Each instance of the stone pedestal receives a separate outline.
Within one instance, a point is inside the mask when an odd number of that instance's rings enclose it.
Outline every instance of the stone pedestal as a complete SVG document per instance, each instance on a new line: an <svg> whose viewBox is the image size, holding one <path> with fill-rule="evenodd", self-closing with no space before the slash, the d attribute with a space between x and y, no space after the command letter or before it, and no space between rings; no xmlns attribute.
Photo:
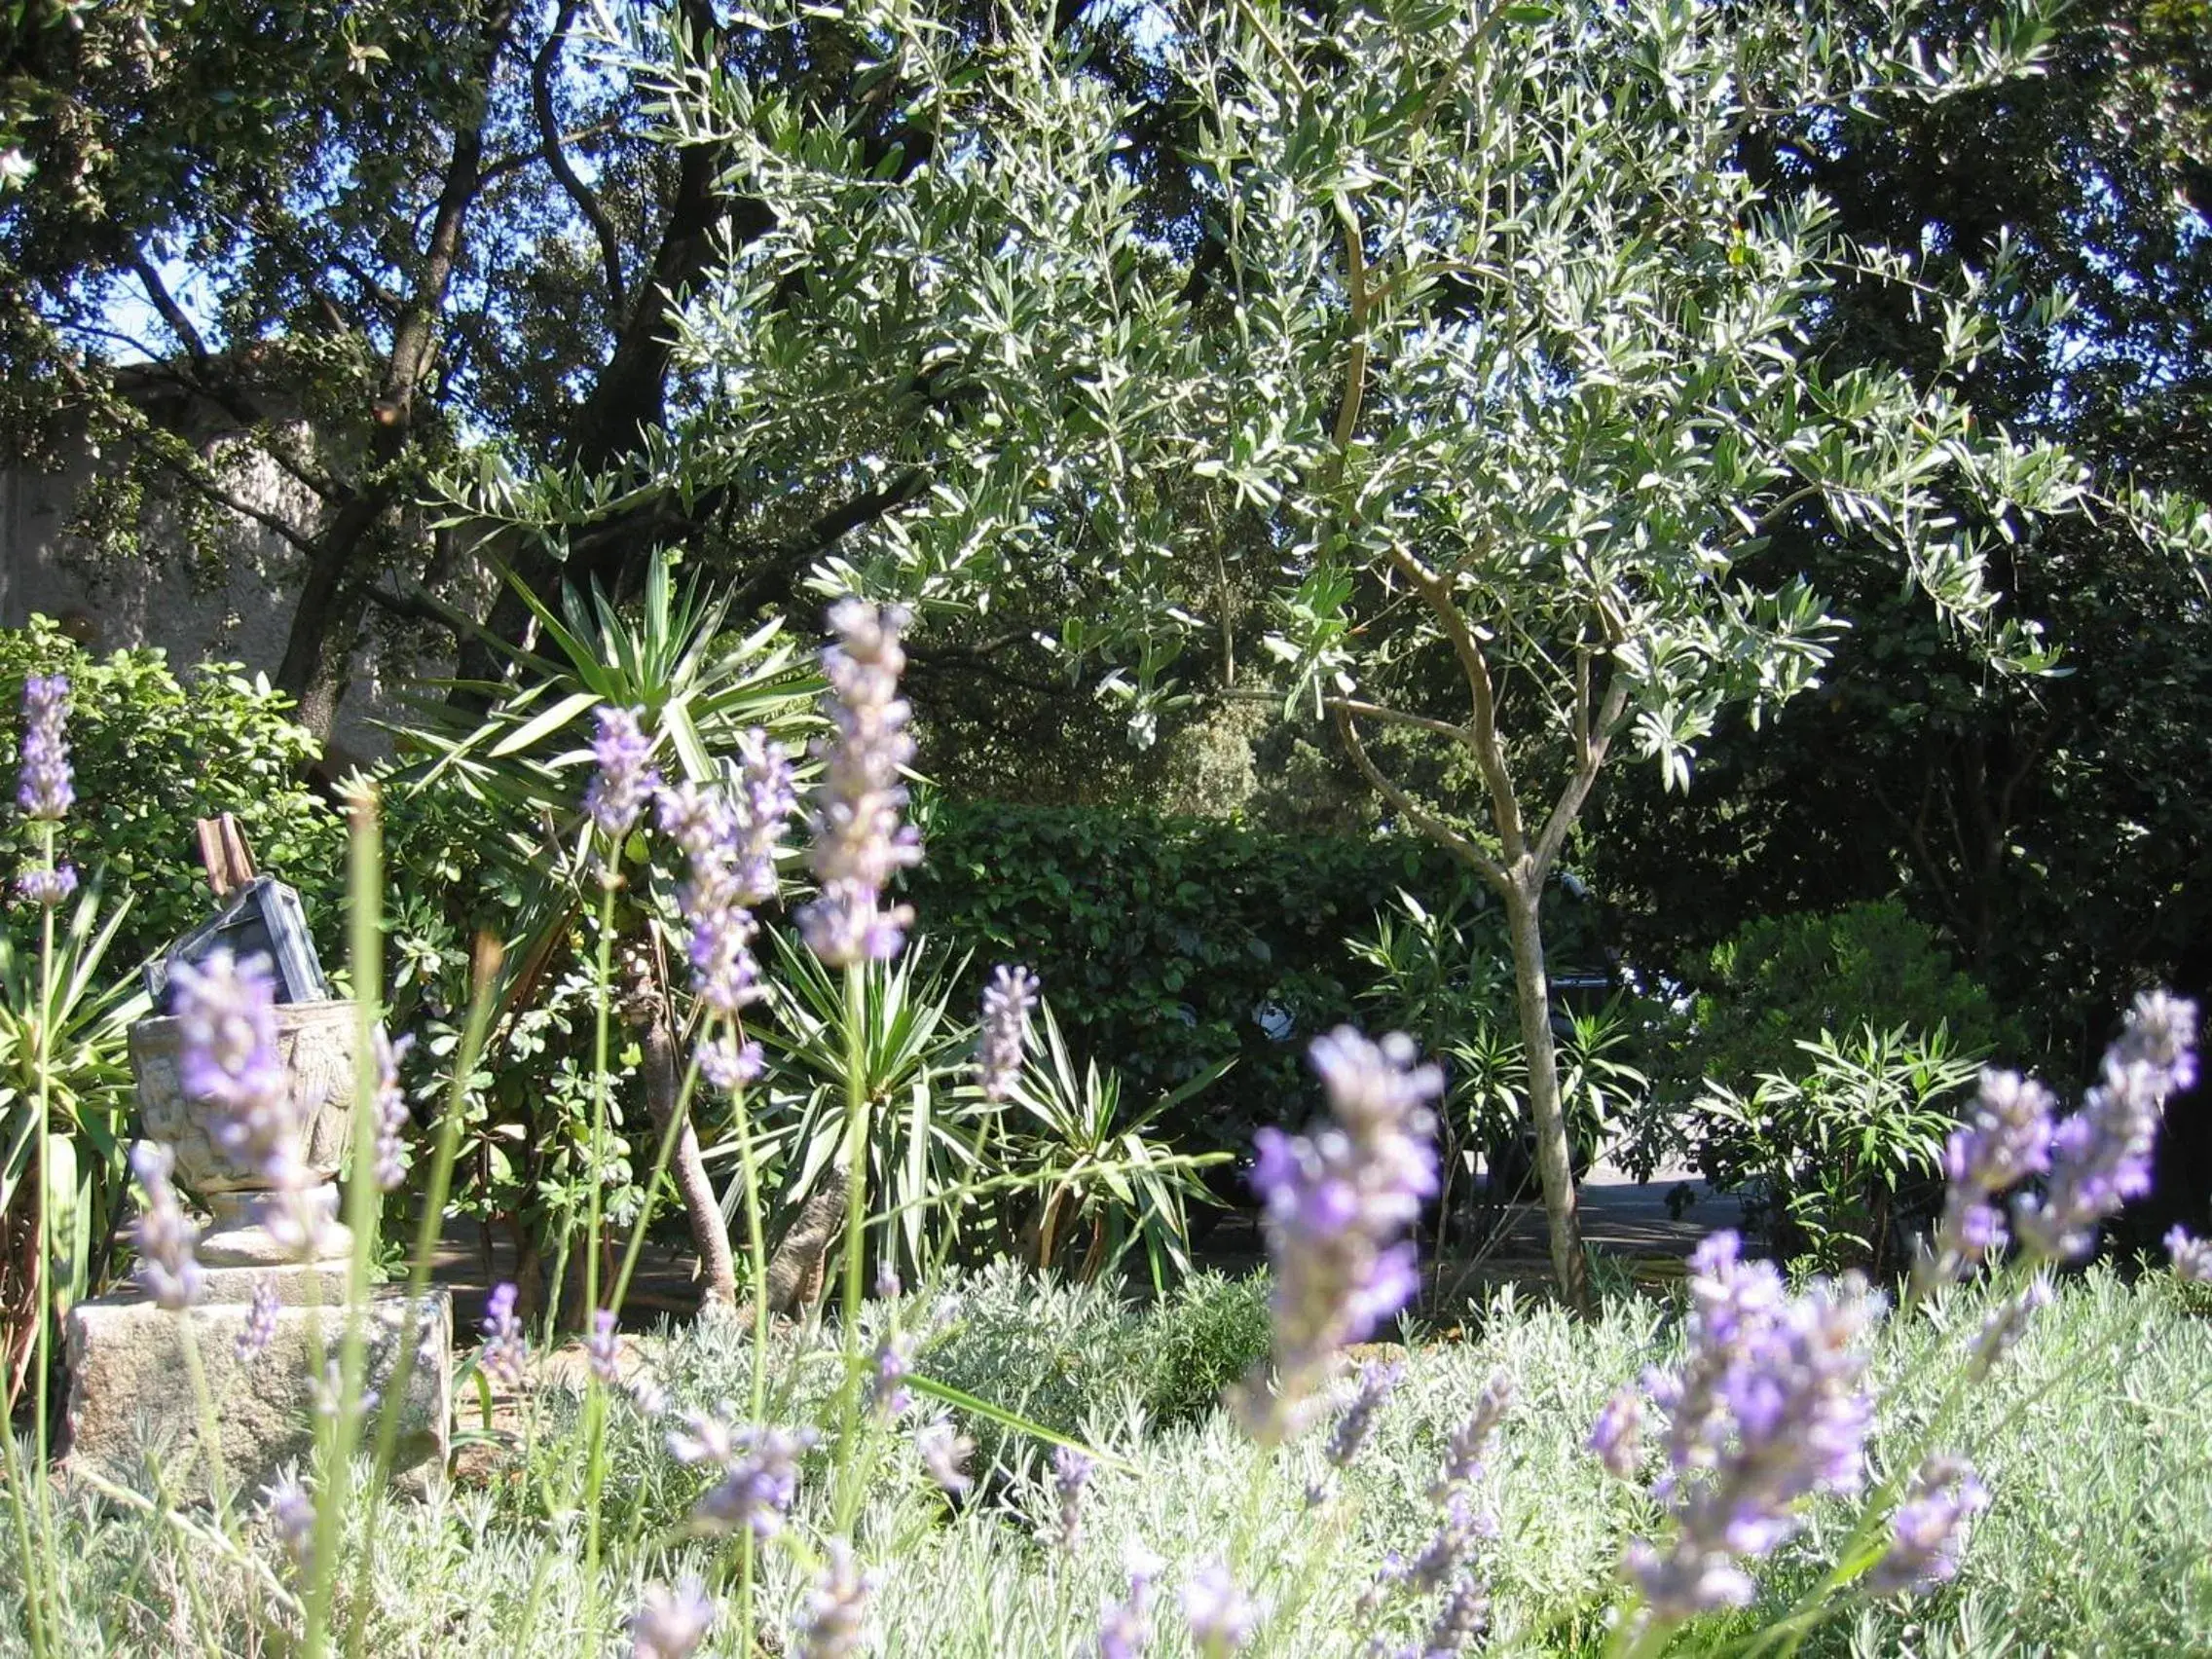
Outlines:
<svg viewBox="0 0 2212 1659"><path fill-rule="evenodd" d="M288 1463L306 1466L313 1455L317 1396L347 1330L348 1235L337 1223L337 1175L351 1144L359 1011L349 1001L285 1004L276 1009L276 1043L297 1137L291 1164L314 1183L303 1192L273 1193L267 1169L233 1165L223 1153L212 1113L183 1088L183 1024L174 1017L139 1020L129 1037L145 1135L172 1147L181 1182L212 1211L214 1224L198 1246L206 1276L201 1300L184 1316L156 1307L133 1288L76 1306L65 1325L70 1380L64 1470L88 1472L146 1493L145 1457L155 1455L173 1493L204 1494L207 1477L199 1452L203 1416L182 1347L188 1331L208 1382L228 1482L245 1502ZM395 1290L376 1294L362 1313L367 1346L366 1387L388 1396L412 1322L416 1355L400 1408L402 1428L393 1474L417 1490L443 1478L449 1446L451 1303L444 1290L432 1292L412 1321L405 1294ZM237 1346L261 1284L273 1286L276 1305L273 1337L259 1352L241 1360ZM373 1418L363 1430L363 1447L373 1444ZM300 1266L301 1247L320 1257Z"/></svg>
<svg viewBox="0 0 2212 1659"><path fill-rule="evenodd" d="M208 1109L185 1090L182 1079L183 1022L175 1017L143 1018L129 1028L129 1052L145 1137L168 1145L175 1154L177 1181L212 1210L214 1224L200 1242L197 1254L204 1266L278 1266L298 1260L293 1239L285 1238L281 1220L290 1211L294 1233L312 1233L322 1256L339 1259L347 1254L349 1237L337 1221L340 1198L334 1181L351 1148L356 1087L357 1007L349 1000L282 1004L276 1009L276 1049L284 1072L290 1111L298 1125L297 1160L316 1184L302 1195L274 1195L263 1172L235 1164L221 1152Z"/></svg>
<svg viewBox="0 0 2212 1659"><path fill-rule="evenodd" d="M215 1405L226 1471L235 1493L246 1502L288 1462L305 1468L312 1456L315 1399L327 1356L335 1359L344 1331L343 1270L329 1266L273 1273L280 1299L274 1338L256 1357L240 1362L235 1345L248 1317L251 1274L240 1273L244 1288L236 1302L202 1302L180 1317L129 1292L88 1301L71 1310L65 1326L70 1375L64 1472L90 1470L112 1482L145 1492L145 1453L155 1451L166 1478L196 1496L206 1490L199 1463L200 1413L180 1346L188 1318ZM449 1446L451 1306L448 1292L433 1290L418 1324L420 1348L402 1405L402 1429L393 1473L403 1489L422 1492L443 1478ZM367 1317L366 1385L388 1395L406 1323L407 1298L396 1289L376 1295ZM363 1422L362 1450L373 1447L374 1415ZM319 1307L310 1304L309 1274L317 1275Z"/></svg>

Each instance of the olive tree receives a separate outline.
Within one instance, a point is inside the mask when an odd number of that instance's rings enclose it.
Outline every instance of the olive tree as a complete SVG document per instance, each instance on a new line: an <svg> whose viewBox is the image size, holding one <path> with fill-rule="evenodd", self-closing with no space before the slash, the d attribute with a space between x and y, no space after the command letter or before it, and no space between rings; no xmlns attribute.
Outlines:
<svg viewBox="0 0 2212 1659"><path fill-rule="evenodd" d="M1989 538L2031 536L2042 515L2117 504L2162 545L2206 534L2123 490L2101 494L2064 453L1977 428L1945 384L1990 345L1998 269L1937 293L1904 253L1843 242L1818 197L1761 194L1737 160L1748 125L1785 111L1817 136L1823 112L1928 97L2029 69L2044 24L2016 11L1972 42L1923 38L1903 6L1856 11L1849 30L1802 5L1490 5L1471 0L1379 0L1298 11L1243 5L1158 13L1145 119L1047 22L960 28L922 4L846 7L862 96L849 111L670 53L661 108L673 143L717 145L775 223L722 259L680 314L676 351L695 389L646 480L549 474L479 485L472 501L537 530L609 512L672 475L767 513L874 488L900 502L817 552L815 587L903 594L931 616L996 617L1004 638L1046 639L1075 673L1103 670L1140 735L1204 648L1204 676L1328 723L1398 823L1446 846L1498 893L1508 918L1555 1272L1578 1302L1585 1284L1545 974L1541 897L1606 762L1633 754L1686 788L1695 747L1731 707L1759 718L1813 683L1838 623L1768 541L1790 519L1827 514L2002 670L2049 666L2033 623L2005 616L1984 573ZM1945 320L1943 374L1825 373L1804 346L1841 271L1896 282ZM884 157L861 133L882 99L898 100L925 163Z"/></svg>

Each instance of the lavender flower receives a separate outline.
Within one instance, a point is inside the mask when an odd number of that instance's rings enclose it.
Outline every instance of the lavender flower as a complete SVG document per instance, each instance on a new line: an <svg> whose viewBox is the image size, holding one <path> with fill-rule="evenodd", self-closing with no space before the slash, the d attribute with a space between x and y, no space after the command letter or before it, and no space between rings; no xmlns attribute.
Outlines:
<svg viewBox="0 0 2212 1659"><path fill-rule="evenodd" d="M751 944L758 930L754 918L725 894L715 903L687 912L691 928L687 948L694 993L710 1011L730 1018L765 995Z"/></svg>
<svg viewBox="0 0 2212 1659"><path fill-rule="evenodd" d="M1253 1182L1266 1203L1265 1225L1276 1281L1272 1298L1276 1392L1269 1399L1255 1377L1240 1391L1240 1407L1254 1437L1270 1445L1296 1433L1312 1414L1311 1398L1335 1366L1338 1349L1370 1334L1379 1321L1401 1309L1418 1288L1414 1246L1400 1239L1437 1185L1433 1115L1423 1103L1441 1091L1443 1079L1435 1066L1416 1066L1414 1045L1400 1034L1374 1044L1346 1026L1315 1041L1309 1054L1329 1092L1335 1122L1309 1137L1290 1137L1272 1127L1259 1130Z"/></svg>
<svg viewBox="0 0 2212 1659"><path fill-rule="evenodd" d="M187 1095L211 1109L216 1145L238 1170L262 1176L276 1188L297 1190L310 1179L300 1161L300 1127L276 1042L275 985L268 958L259 954L241 960L219 948L198 963L178 962L172 975L173 1012L180 1024L180 1082Z"/></svg>
<svg viewBox="0 0 2212 1659"><path fill-rule="evenodd" d="M1362 1366L1356 1391L1335 1427L1324 1453L1329 1462L1340 1468L1349 1465L1371 1431L1375 1415L1404 1377L1403 1364L1371 1362Z"/></svg>
<svg viewBox="0 0 2212 1659"><path fill-rule="evenodd" d="M1418 1653L1408 1659L1447 1659L1461 1652L1487 1627L1492 1602L1485 1582L1471 1572L1464 1572L1455 1581Z"/></svg>
<svg viewBox="0 0 2212 1659"><path fill-rule="evenodd" d="M2015 1295L2008 1298L1986 1315L1970 1355L1969 1376L1977 1379L1984 1376L2017 1345L2033 1313L2049 1303L2052 1294L2047 1278L2039 1272Z"/></svg>
<svg viewBox="0 0 2212 1659"><path fill-rule="evenodd" d="M826 1546L829 1560L810 1596L807 1617L798 1634L798 1659L845 1659L858 1650L863 1633L867 1599L876 1587L879 1575L872 1569L862 1571L844 1539L832 1537Z"/></svg>
<svg viewBox="0 0 2212 1659"><path fill-rule="evenodd" d="M315 1506L313 1498L299 1481L287 1477L263 1489L266 1508L274 1531L291 1561L297 1576L304 1580L313 1578Z"/></svg>
<svg viewBox="0 0 2212 1659"><path fill-rule="evenodd" d="M523 1389L527 1380L528 1342L515 1309L519 1288L509 1281L496 1285L489 1296L482 1327L485 1338L478 1354L479 1369L513 1392Z"/></svg>
<svg viewBox="0 0 2212 1659"><path fill-rule="evenodd" d="M774 900L778 891L776 861L789 821L797 806L789 754L758 728L749 728L737 740L741 769L740 782L733 807L737 830L731 873L740 902L751 906Z"/></svg>
<svg viewBox="0 0 2212 1659"><path fill-rule="evenodd" d="M593 749L597 768L585 795L584 810L612 847L619 849L658 786L658 776L648 765L652 743L641 728L640 710L604 707L597 712L597 728Z"/></svg>
<svg viewBox="0 0 2212 1659"><path fill-rule="evenodd" d="M1624 1384L1613 1392L1600 1413L1586 1445L1609 1473L1622 1480L1634 1480L1641 1464L1641 1436L1644 1415L1641 1394L1632 1385Z"/></svg>
<svg viewBox="0 0 2212 1659"><path fill-rule="evenodd" d="M433 1296L425 1295L416 1303L412 1314L416 1343L415 1364L425 1368L442 1367L445 1360L446 1340L441 1305Z"/></svg>
<svg viewBox="0 0 2212 1659"><path fill-rule="evenodd" d="M690 928L687 949L695 994L712 1011L730 1018L764 994L750 944L758 928L746 905L737 867L742 828L737 814L720 792L684 784L660 793L660 825L686 852L689 874L679 895L679 905ZM716 1061L726 1072L741 1062L740 1052L731 1047L728 1058Z"/></svg>
<svg viewBox="0 0 2212 1659"><path fill-rule="evenodd" d="M686 1411L680 1418L681 1427L668 1432L665 1441L670 1454L677 1461L688 1465L707 1463L727 1464L737 1457L737 1429L728 1417L731 1406L725 1400L721 1413Z"/></svg>
<svg viewBox="0 0 2212 1659"><path fill-rule="evenodd" d="M797 914L808 946L826 964L837 966L895 957L913 917L910 906L883 907L883 895L896 871L920 861L919 834L899 821L907 796L899 772L912 757L913 743L905 728L910 710L896 692L905 659L899 639L909 612L847 598L830 608L829 621L839 640L823 651L823 666L830 685L825 708L837 726L836 741L816 746L826 764L813 810L810 866L819 881L819 897Z"/></svg>
<svg viewBox="0 0 2212 1659"><path fill-rule="evenodd" d="M2147 1195L2151 1184L2151 1153L2166 1098L2195 1082L2196 1006L2159 991L2141 994L2127 1015L2122 1035L2105 1053L2100 1084L2088 1091L2082 1108L2052 1133L2049 1188L2041 1200L2024 1194L2013 1203L2013 1228L2030 1250L2045 1258L2080 1257L2094 1245L2098 1226L2127 1200Z"/></svg>
<svg viewBox="0 0 2212 1659"><path fill-rule="evenodd" d="M2003 1214L1990 1199L2029 1176L2048 1169L2055 1099L2042 1085L2012 1072L1990 1069L1981 1074L1979 1092L1966 1124L1952 1133L1946 1145L1945 1165L1948 1184L1945 1206L1931 1248L1916 1270L1916 1284L1922 1291L1951 1279L2007 1242Z"/></svg>
<svg viewBox="0 0 2212 1659"><path fill-rule="evenodd" d="M652 1375L642 1371L634 1375L627 1385L626 1392L633 1408L643 1417L652 1419L661 1416L669 1409L670 1402L666 1391Z"/></svg>
<svg viewBox="0 0 2212 1659"><path fill-rule="evenodd" d="M877 1345L870 1374L866 1384L866 1403L871 1411L886 1419L899 1417L912 1406L912 1395L903 1382L909 1370L910 1339L901 1333L887 1331Z"/></svg>
<svg viewBox="0 0 2212 1659"><path fill-rule="evenodd" d="M179 1080L186 1094L208 1109L215 1143L235 1168L260 1176L278 1200L267 1224L272 1235L304 1259L329 1255L340 1235L334 1224L335 1191L317 1180L302 1158L303 1126L277 1045L274 978L266 956L239 959L219 948L198 963L179 963L172 974L173 1011L180 1027Z"/></svg>
<svg viewBox="0 0 2212 1659"><path fill-rule="evenodd" d="M1495 1371L1482 1392L1470 1416L1456 1429L1448 1443L1446 1461L1439 1479L1430 1489L1431 1501L1439 1501L1481 1475L1482 1460L1516 1392L1511 1374Z"/></svg>
<svg viewBox="0 0 2212 1659"><path fill-rule="evenodd" d="M2198 1283L2212 1283L2212 1241L2194 1238L2183 1227L2176 1226L2165 1235L2163 1241L2175 1272L2181 1279Z"/></svg>
<svg viewBox="0 0 2212 1659"><path fill-rule="evenodd" d="M699 1497L691 1512L692 1524L700 1530L719 1534L744 1527L763 1540L781 1531L784 1514L795 1497L799 1458L815 1442L813 1431L732 1423L723 1416L693 1412L684 1414L684 1428L668 1435L669 1450L679 1460L689 1464L712 1463L719 1467L721 1479Z"/></svg>
<svg viewBox="0 0 2212 1659"><path fill-rule="evenodd" d="M236 1340L236 1357L240 1365L249 1365L267 1349L274 1338L279 1309L279 1301L275 1281L265 1274L256 1277L246 1321Z"/></svg>
<svg viewBox="0 0 2212 1659"><path fill-rule="evenodd" d="M958 1497L972 1489L974 1481L966 1472L965 1464L976 1449L974 1440L956 1431L950 1420L940 1419L920 1427L915 1434L915 1446L924 1467L936 1484L950 1496Z"/></svg>
<svg viewBox="0 0 2212 1659"><path fill-rule="evenodd" d="M611 1309L602 1309L594 1312L591 1332L585 1343L587 1366L591 1376L605 1386L613 1387L619 1384L619 1340L615 1314Z"/></svg>
<svg viewBox="0 0 2212 1659"><path fill-rule="evenodd" d="M74 802L73 777L64 730L70 687L66 675L29 676L24 682L22 701L25 723L18 797L19 809L27 819L39 822L59 822Z"/></svg>
<svg viewBox="0 0 2212 1659"><path fill-rule="evenodd" d="M1444 1513L1436 1531L1411 1563L1393 1568L1392 1581L1416 1597L1436 1592L1454 1580L1466 1560L1476 1538L1494 1534L1495 1525L1487 1512L1477 1513L1462 1489L1451 1488L1443 1498Z"/></svg>
<svg viewBox="0 0 2212 1659"><path fill-rule="evenodd" d="M1028 1017L1037 1000L1039 981L1026 968L998 966L984 991L977 1059L978 1080L985 1098L995 1102L1009 1098L1021 1072Z"/></svg>
<svg viewBox="0 0 2212 1659"><path fill-rule="evenodd" d="M1872 1405L1860 1383L1864 1359L1852 1346L1871 1315L1872 1301L1854 1279L1836 1287L1818 1280L1805 1297L1788 1298L1772 1264L1742 1262L1734 1233L1709 1236L1693 1256L1687 1355L1680 1372L1648 1374L1645 1386L1668 1419L1668 1469L1653 1490L1673 1514L1676 1531L1664 1551L1639 1539L1628 1550L1627 1565L1656 1619L1673 1622L1717 1606L1745 1604L1755 1588L1739 1561L1767 1554L1793 1531L1798 1502L1818 1491L1857 1492L1863 1474L1862 1448Z"/></svg>
<svg viewBox="0 0 2212 1659"><path fill-rule="evenodd" d="M186 1217L172 1186L174 1151L162 1143L140 1142L130 1150L130 1163L147 1197L132 1233L139 1261L135 1278L157 1305L171 1311L181 1311L200 1297L205 1278L194 1253L199 1234Z"/></svg>
<svg viewBox="0 0 2212 1659"><path fill-rule="evenodd" d="M765 1068L764 1054L758 1042L749 1041L740 1044L728 1038L719 1038L702 1045L698 1052L701 1073L713 1087L731 1095L757 1080Z"/></svg>
<svg viewBox="0 0 2212 1659"><path fill-rule="evenodd" d="M317 1417L334 1422L340 1418L344 1402L343 1375L339 1358L334 1355L326 1359L320 1378L313 1386L313 1406ZM373 1412L381 1401L381 1394L374 1388L363 1386L355 1407L355 1416Z"/></svg>
<svg viewBox="0 0 2212 1659"><path fill-rule="evenodd" d="M376 1126L373 1174L378 1190L387 1193L397 1190L405 1177L405 1165L402 1137L411 1121L399 1078L399 1066L415 1042L411 1034L392 1042L380 1027L371 1035L377 1077L374 1099Z"/></svg>
<svg viewBox="0 0 2212 1659"><path fill-rule="evenodd" d="M1929 1589L1956 1576L1963 1543L1962 1530L1968 1519L1987 1507L1988 1495L1970 1465L1955 1457L1939 1456L1929 1459L1917 1473L1893 1517L1891 1545L1869 1574L1869 1585L1878 1595Z"/></svg>
<svg viewBox="0 0 2212 1659"><path fill-rule="evenodd" d="M1195 1646L1202 1659L1226 1659L1248 1643L1257 1626L1257 1613L1223 1563L1216 1561L1201 1566L1187 1582L1182 1595L1183 1607Z"/></svg>
<svg viewBox="0 0 2212 1659"><path fill-rule="evenodd" d="M1075 1448L1063 1445L1055 1448L1053 1456L1054 1486L1058 1502L1057 1531L1047 1535L1064 1549L1072 1549L1080 1536L1085 1493L1095 1466L1094 1461L1088 1455Z"/></svg>
<svg viewBox="0 0 2212 1659"><path fill-rule="evenodd" d="M47 909L56 908L78 890L79 878L74 866L61 862L52 868L30 868L19 873L16 879L16 894L19 901Z"/></svg>
<svg viewBox="0 0 2212 1659"><path fill-rule="evenodd" d="M1139 1542L1132 1540L1125 1551L1124 1563L1128 1575L1128 1593L1120 1601L1108 1600L1102 1606L1098 1637L1098 1659L1136 1659L1150 1641L1153 1584L1164 1563Z"/></svg>
<svg viewBox="0 0 2212 1659"><path fill-rule="evenodd" d="M714 1623L716 1609L697 1575L686 1575L672 1590L659 1584L646 1588L638 1612L626 1624L632 1640L632 1659L688 1659Z"/></svg>

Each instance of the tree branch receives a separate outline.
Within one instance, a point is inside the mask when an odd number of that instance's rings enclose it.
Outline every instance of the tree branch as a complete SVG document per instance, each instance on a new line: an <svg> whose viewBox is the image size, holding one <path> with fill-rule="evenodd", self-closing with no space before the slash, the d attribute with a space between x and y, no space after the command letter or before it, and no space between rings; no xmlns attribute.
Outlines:
<svg viewBox="0 0 2212 1659"><path fill-rule="evenodd" d="M1329 710L1383 723L1409 726L1468 743L1471 737L1465 727L1443 720L1350 698L1324 696L1322 705ZM1260 693L1261 698L1272 703L1276 700L1272 694Z"/></svg>
<svg viewBox="0 0 2212 1659"><path fill-rule="evenodd" d="M732 598L733 608L741 608L746 603L777 581L785 579L852 532L870 524L916 499L927 486L927 475L916 467L901 473L880 489L861 492L837 507L816 518L802 533L771 553L765 563L735 589Z"/></svg>
<svg viewBox="0 0 2212 1659"><path fill-rule="evenodd" d="M1540 832L1534 854L1535 875L1540 882L1554 864L1591 790L1627 706L1627 680L1616 674L1609 679L1593 727L1588 711L1588 653L1583 651L1578 672L1577 725L1577 755L1575 767Z"/></svg>
<svg viewBox="0 0 2212 1659"><path fill-rule="evenodd" d="M148 261L136 249L132 249L128 263L144 289L150 302L195 363L203 367L208 362L209 352L200 333Z"/></svg>
<svg viewBox="0 0 2212 1659"><path fill-rule="evenodd" d="M1376 764L1358 735L1351 712L1340 705L1331 709L1335 726L1351 759L1370 784L1414 827L1471 867L1501 894L1511 891L1511 875L1499 863L1388 779Z"/></svg>
<svg viewBox="0 0 2212 1659"><path fill-rule="evenodd" d="M1342 223L1350 331L1346 386L1332 435L1340 470L1353 439L1361 407L1368 355L1366 333L1369 307L1360 226L1355 212L1346 201L1340 199L1339 212Z"/></svg>
<svg viewBox="0 0 2212 1659"><path fill-rule="evenodd" d="M1402 548L1392 545L1387 556L1428 606L1452 645L1469 687L1472 709L1467 738L1488 790L1506 863L1517 865L1526 853L1526 839L1519 805L1497 732L1495 696L1487 658L1466 618L1457 606L1448 578L1429 570Z"/></svg>
<svg viewBox="0 0 2212 1659"><path fill-rule="evenodd" d="M461 637L470 633L475 625L472 618L434 606L419 595L388 592L373 583L364 584L361 590L364 598L375 607L394 616L435 627Z"/></svg>
<svg viewBox="0 0 2212 1659"><path fill-rule="evenodd" d="M609 301L609 315L618 318L626 307L619 239L600 202L575 172L565 153L553 96L553 73L572 23L579 0L562 0L553 26L533 64L532 82L533 102L541 136L546 166L593 229L599 242Z"/></svg>
<svg viewBox="0 0 2212 1659"><path fill-rule="evenodd" d="M163 467L212 502L263 526L298 552L312 557L315 546L315 539L274 512L255 505L221 484L204 461L189 463L160 452L165 447L157 445L152 451Z"/></svg>

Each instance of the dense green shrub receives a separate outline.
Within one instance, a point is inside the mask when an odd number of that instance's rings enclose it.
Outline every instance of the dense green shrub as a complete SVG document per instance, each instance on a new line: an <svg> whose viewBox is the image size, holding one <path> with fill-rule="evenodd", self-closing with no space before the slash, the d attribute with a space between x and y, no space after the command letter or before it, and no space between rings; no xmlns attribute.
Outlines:
<svg viewBox="0 0 2212 1659"><path fill-rule="evenodd" d="M1139 1104L1227 1058L1236 1066L1162 1126L1188 1149L1243 1149L1254 1124L1305 1117L1304 1040L1342 1021L1369 1023L1377 1016L1360 999L1375 976L1346 945L1404 890L1438 907L1458 900L1471 928L1494 925L1494 900L1442 851L1414 837L1339 838L1264 833L1232 822L1093 808L1047 808L935 800L924 821L926 859L907 885L924 928L973 956L977 982L996 962L1023 961L1037 971L1074 1049L1121 1066ZM1560 903L1551 926L1554 964L1595 960L1587 908Z"/></svg>
<svg viewBox="0 0 2212 1659"><path fill-rule="evenodd" d="M18 767L22 683L30 674L65 673L73 685L67 734L75 769L76 806L59 827L58 856L77 865L85 878L102 872L110 899L129 893L132 907L108 955L110 969L126 970L211 913L211 902L198 856L194 822L225 812L235 815L261 866L301 890L325 964L342 962L344 823L332 806L299 780L317 753L312 735L289 719L290 700L233 664L207 663L179 675L160 649L128 649L97 659L41 616L24 629L0 631L0 766L12 780ZM6 820L4 856L12 872L32 849L31 829L11 811ZM19 946L35 940L35 912L17 908L7 924Z"/></svg>
<svg viewBox="0 0 2212 1659"><path fill-rule="evenodd" d="M1869 1026L1875 1031L1947 1029L1952 1052L1975 1055L1998 1051L2018 1055L2023 1040L1980 984L1961 971L1937 935L1895 899L1852 904L1830 914L1804 913L1755 918L1689 968L1684 977L1693 996L1686 1038L1668 1071L1694 1088L1705 1078L1747 1092L1763 1073L1794 1073L1804 1067L1798 1044Z"/></svg>

